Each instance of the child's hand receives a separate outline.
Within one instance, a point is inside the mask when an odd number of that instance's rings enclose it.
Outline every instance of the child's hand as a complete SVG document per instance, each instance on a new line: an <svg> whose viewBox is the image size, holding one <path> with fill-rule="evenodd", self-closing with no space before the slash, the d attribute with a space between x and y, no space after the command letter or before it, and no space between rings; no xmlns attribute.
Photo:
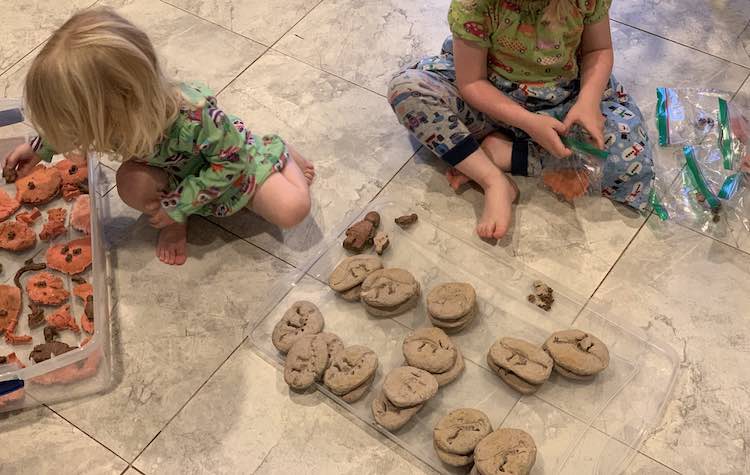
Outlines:
<svg viewBox="0 0 750 475"><path fill-rule="evenodd" d="M3 168L3 176L15 176L19 178L23 177L29 174L32 170L41 160L41 159L33 150L29 144L22 144L17 147L5 157L5 162Z"/></svg>
<svg viewBox="0 0 750 475"><path fill-rule="evenodd" d="M149 221L152 227L159 229L164 228L168 226L176 223L164 210L163 208L159 207L158 211L151 215Z"/></svg>
<svg viewBox="0 0 750 475"><path fill-rule="evenodd" d="M560 136L566 133L567 129L563 123L550 116L539 114L532 114L532 117L524 129L534 142L541 146L556 158L565 158L571 155L572 151L563 144Z"/></svg>
<svg viewBox="0 0 750 475"><path fill-rule="evenodd" d="M564 123L566 130L569 130L574 124L578 124L586 130L593 140L594 144L598 149L604 149L604 138L603 133L605 120L601 113L598 103L594 103L583 101L578 101L569 111L565 118Z"/></svg>

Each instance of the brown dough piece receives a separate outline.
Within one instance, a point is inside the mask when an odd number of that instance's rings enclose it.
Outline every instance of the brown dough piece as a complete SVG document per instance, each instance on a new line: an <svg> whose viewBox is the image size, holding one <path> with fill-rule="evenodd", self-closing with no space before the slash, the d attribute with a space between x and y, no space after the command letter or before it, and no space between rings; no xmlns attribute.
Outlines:
<svg viewBox="0 0 750 475"><path fill-rule="evenodd" d="M343 243L343 247L348 250L355 252L361 252L372 245L375 232L380 223L380 215L376 212L369 212L362 221L356 222L345 231L346 237Z"/></svg>
<svg viewBox="0 0 750 475"><path fill-rule="evenodd" d="M527 382L506 369L499 366L493 361L488 352L487 359L488 366L509 386L524 395L530 395L536 392L542 385L534 385Z"/></svg>
<svg viewBox="0 0 750 475"><path fill-rule="evenodd" d="M360 300L361 289L361 285L352 288L343 292L337 294L344 300L350 302L359 302Z"/></svg>
<svg viewBox="0 0 750 475"><path fill-rule="evenodd" d="M403 228L410 226L418 220L418 215L414 213L413 214L401 216L395 219L395 223Z"/></svg>
<svg viewBox="0 0 750 475"><path fill-rule="evenodd" d="M10 217L21 207L21 203L14 198L9 195L2 189L0 189L0 222L7 220Z"/></svg>
<svg viewBox="0 0 750 475"><path fill-rule="evenodd" d="M385 378L383 385L383 392L391 403L398 407L410 407L425 403L436 394L438 387L437 379L430 373L418 368L407 366L392 369Z"/></svg>
<svg viewBox="0 0 750 475"><path fill-rule="evenodd" d="M325 385L335 394L340 396L351 392L363 384L373 376L378 366L378 359L376 354L369 348L359 345L354 345L345 348L341 351L335 354L330 366L326 371L323 380Z"/></svg>
<svg viewBox="0 0 750 475"><path fill-rule="evenodd" d="M554 367L555 372L568 379L579 381L590 381L594 379L595 375L589 375L585 376L583 375L579 375L565 369L559 365L555 364Z"/></svg>
<svg viewBox="0 0 750 475"><path fill-rule="evenodd" d="M23 222L15 221L7 221L0 224L0 249L18 252L34 247L36 243L36 235L33 229Z"/></svg>
<svg viewBox="0 0 750 475"><path fill-rule="evenodd" d="M438 383L439 387L441 387L451 383L456 380L465 369L465 364L464 359L457 345L456 348L456 359L454 364L452 368L442 373L432 373Z"/></svg>
<svg viewBox="0 0 750 475"><path fill-rule="evenodd" d="M382 268L382 261L377 256L367 255L348 256L338 264L329 277L329 284L332 289L337 292L343 292L358 286L373 272Z"/></svg>
<svg viewBox="0 0 750 475"><path fill-rule="evenodd" d="M493 432L478 443L474 452L475 465L480 474L485 475L527 475L535 463L537 450L533 438L521 429L501 428Z"/></svg>
<svg viewBox="0 0 750 475"><path fill-rule="evenodd" d="M43 331L44 337L46 342L50 342L56 339L59 335L58 331L55 328L47 326L48 327L45 327Z"/></svg>
<svg viewBox="0 0 750 475"><path fill-rule="evenodd" d="M299 338L290 349L286 359L284 371L284 379L291 388L297 390L303 390L309 387L322 376L328 362L328 350L324 339L315 337L317 335L306 335Z"/></svg>
<svg viewBox="0 0 750 475"><path fill-rule="evenodd" d="M46 318L43 309L39 305L32 302L28 305L30 312L28 315L28 325L30 329L34 329L42 325L46 322Z"/></svg>
<svg viewBox="0 0 750 475"><path fill-rule="evenodd" d="M391 403L382 391L372 400L371 408L375 421L380 425L390 431L396 431L403 427L423 406L423 403L412 407L402 408L396 406Z"/></svg>
<svg viewBox="0 0 750 475"><path fill-rule="evenodd" d="M71 216L70 223L73 228L86 234L90 234L91 226L90 201L90 195L81 195L76 200L71 211Z"/></svg>
<svg viewBox="0 0 750 475"><path fill-rule="evenodd" d="M437 319L428 313L428 317L433 325L442 329L447 333L455 333L460 331L467 327L475 318L478 313L478 311L476 304L473 309L463 317L461 319L450 321Z"/></svg>
<svg viewBox="0 0 750 475"><path fill-rule="evenodd" d="M64 287L63 279L48 272L41 272L32 276L27 280L26 287L26 291L31 301L45 305L59 305L65 302L69 298L70 294Z"/></svg>
<svg viewBox="0 0 750 475"><path fill-rule="evenodd" d="M76 239L64 244L60 244L50 247L46 254L47 265L52 269L71 275L77 274L82 272L92 263L91 239L87 237L86 238Z"/></svg>
<svg viewBox="0 0 750 475"><path fill-rule="evenodd" d="M389 247L390 243L389 236L384 232L381 231L376 233L375 237L373 239L375 250L378 255L382 255L385 250Z"/></svg>
<svg viewBox="0 0 750 475"><path fill-rule="evenodd" d="M375 377L375 372L371 377L361 385L348 393L341 396L340 395L341 399L350 404L355 402L362 398L369 390L373 381Z"/></svg>
<svg viewBox="0 0 750 475"><path fill-rule="evenodd" d="M554 302L553 289L541 281L534 281L533 286L534 293L528 296L529 301L545 311L550 311Z"/></svg>
<svg viewBox="0 0 750 475"><path fill-rule="evenodd" d="M62 179L59 170L54 167L47 167L40 164L35 167L31 173L24 177L17 179L15 183L17 192L16 197L21 203L36 205L45 203L55 198L61 189Z"/></svg>
<svg viewBox="0 0 750 475"><path fill-rule="evenodd" d="M55 167L59 170L63 185L67 184L78 185L86 181L88 176L88 169L85 163L82 165L67 158L55 163Z"/></svg>
<svg viewBox="0 0 750 475"><path fill-rule="evenodd" d="M19 288L14 286L0 284L0 332L6 330L12 321L17 321L21 308L21 292Z"/></svg>
<svg viewBox="0 0 750 475"><path fill-rule="evenodd" d="M49 359L53 356L57 356L76 349L76 347L72 347L65 343L60 341L50 341L35 346L29 356L35 363L40 363Z"/></svg>
<svg viewBox="0 0 750 475"><path fill-rule="evenodd" d="M544 348L552 358L555 364L568 372L581 376L592 376L606 369L609 363L609 351L602 341L592 335L577 329L571 329L553 333L544 344Z"/></svg>
<svg viewBox="0 0 750 475"><path fill-rule="evenodd" d="M369 275L362 284L361 298L364 303L371 307L393 315L397 312L401 313L412 307L405 308L401 306L420 294L420 285L411 273L403 269L391 268L377 270Z"/></svg>
<svg viewBox="0 0 750 475"><path fill-rule="evenodd" d="M472 453L464 455L455 454L450 452L445 451L438 447L436 442L433 440L433 446L436 453L439 459L444 463L450 466L456 467L460 467L468 465L473 463L474 458Z"/></svg>
<svg viewBox="0 0 750 475"><path fill-rule="evenodd" d="M317 337L322 339L326 343L328 356L328 361L327 366L330 366L336 353L344 349L344 345L341 339L336 335L332 333L328 332L321 332L316 335Z"/></svg>
<svg viewBox="0 0 750 475"><path fill-rule="evenodd" d="M474 287L467 283L454 283L441 284L435 287L431 290L427 297L427 305L430 315L434 318L440 320L453 321L458 320L467 315L476 306L476 293Z"/></svg>
<svg viewBox="0 0 750 475"><path fill-rule="evenodd" d="M408 365L422 369L431 373L441 373L447 371L453 367L455 363L457 355L455 346L452 341L444 331L438 328L432 327L426 327L417 329L406 337L402 346L402 351L405 359Z"/></svg>
<svg viewBox="0 0 750 475"><path fill-rule="evenodd" d="M272 335L272 342L277 349L283 353L287 353L298 338L307 335L312 335L320 333L323 329L324 323L323 317L319 309L313 303L306 301L297 301L288 309L274 328Z"/></svg>
<svg viewBox="0 0 750 475"><path fill-rule="evenodd" d="M371 316L388 318L399 315L408 311L415 307L418 303L419 299L419 295L417 294L402 304L392 307L374 307L365 303L363 305L365 309Z"/></svg>
<svg viewBox="0 0 750 475"><path fill-rule="evenodd" d="M553 360L542 348L524 340L508 337L497 340L491 347L488 356L496 365L514 374L528 383L535 385L542 385L549 377L553 367Z"/></svg>
<svg viewBox="0 0 750 475"><path fill-rule="evenodd" d="M492 432L492 427L489 418L481 411L470 408L462 408L451 411L438 422L433 431L433 437L436 447L451 454L463 455L472 454L476 446L481 440Z"/></svg>

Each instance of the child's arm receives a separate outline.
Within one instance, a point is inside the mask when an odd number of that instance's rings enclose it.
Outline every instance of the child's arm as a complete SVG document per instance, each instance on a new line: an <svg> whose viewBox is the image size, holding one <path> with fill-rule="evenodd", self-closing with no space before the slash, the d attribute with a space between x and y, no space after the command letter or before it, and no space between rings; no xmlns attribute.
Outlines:
<svg viewBox="0 0 750 475"><path fill-rule="evenodd" d="M601 114L600 107L602 96L611 76L614 59L609 22L609 17L605 16L602 20L586 25L583 32L581 48L582 55L580 60L581 78L581 89L576 103L568 113L564 121L566 129L575 123L580 125L590 134L596 145L600 148L604 148L604 140L603 133L604 119Z"/></svg>
<svg viewBox="0 0 750 475"><path fill-rule="evenodd" d="M536 114L528 111L497 89L487 78L487 49L469 41L454 36L453 49L456 69L457 83L462 98L473 107L502 123L519 128L527 132L532 139L558 158L569 156L572 152L564 146L559 136L566 131L563 123L549 116Z"/></svg>

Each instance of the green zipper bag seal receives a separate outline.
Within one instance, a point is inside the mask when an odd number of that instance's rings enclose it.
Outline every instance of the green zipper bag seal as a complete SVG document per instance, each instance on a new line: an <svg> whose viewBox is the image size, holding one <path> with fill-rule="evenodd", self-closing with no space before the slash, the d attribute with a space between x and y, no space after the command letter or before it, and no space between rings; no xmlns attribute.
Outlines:
<svg viewBox="0 0 750 475"><path fill-rule="evenodd" d="M663 206L658 197L654 188L652 186L649 196L649 203L652 209L657 216L663 221L669 220L669 215L667 211Z"/></svg>
<svg viewBox="0 0 750 475"><path fill-rule="evenodd" d="M562 141L567 147L576 152L590 155L598 158L604 160L608 158L609 154L605 151L599 149L592 145L582 141L567 137L562 137Z"/></svg>
<svg viewBox="0 0 750 475"><path fill-rule="evenodd" d="M723 159L723 165L725 170L731 170L733 165L733 159L732 140L731 129L729 119L728 103L723 99L719 97L719 119L720 131L719 146Z"/></svg>
<svg viewBox="0 0 750 475"><path fill-rule="evenodd" d="M727 200L731 198L738 188L741 178L741 173L737 173L730 176L724 181L718 194L718 197Z"/></svg>
<svg viewBox="0 0 750 475"><path fill-rule="evenodd" d="M656 88L657 96L656 115L659 138L659 146L669 146L668 125L668 114L667 116L668 96L667 89L662 87Z"/></svg>
<svg viewBox="0 0 750 475"><path fill-rule="evenodd" d="M687 170L695 185L698 191L705 197L706 201L712 210L717 210L721 207L721 203L708 186L696 160L694 148L689 145L683 146L683 153L686 160Z"/></svg>

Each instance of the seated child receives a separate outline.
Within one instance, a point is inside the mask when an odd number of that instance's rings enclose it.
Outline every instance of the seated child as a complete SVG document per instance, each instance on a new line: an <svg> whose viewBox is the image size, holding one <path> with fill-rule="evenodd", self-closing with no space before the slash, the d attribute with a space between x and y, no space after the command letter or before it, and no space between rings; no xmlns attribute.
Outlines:
<svg viewBox="0 0 750 475"><path fill-rule="evenodd" d="M456 182L474 180L483 188L485 197L484 210L475 229L481 238L499 238L506 234L511 221L511 206L518 196L518 188L504 172L520 175L538 175L545 161L554 158L563 160L572 153L561 140L574 126L583 128L596 146L609 152L609 158L604 166L603 195L638 209L646 208L653 179L651 151L642 115L622 86L611 75L613 57L608 12L611 0L452 0L448 17L453 37L446 40L441 55L423 59L398 73L390 82L388 99L400 122L427 148L458 171L448 174Z"/></svg>
<svg viewBox="0 0 750 475"><path fill-rule="evenodd" d="M186 261L187 220L192 215L225 217L247 207L275 225L290 228L304 219L310 211L310 188L314 175L314 166L276 135L254 135L239 118L227 114L219 107L215 98L203 87L170 82L164 75L151 42L145 33L110 9L99 8L79 12L57 30L32 63L25 82L27 113L40 135L26 145L21 145L7 157L5 166L25 175L41 160L49 161L55 153L93 150L113 154L124 161L117 172L117 191L126 204L150 216L150 224L160 229L156 253L164 263L180 265Z"/></svg>

